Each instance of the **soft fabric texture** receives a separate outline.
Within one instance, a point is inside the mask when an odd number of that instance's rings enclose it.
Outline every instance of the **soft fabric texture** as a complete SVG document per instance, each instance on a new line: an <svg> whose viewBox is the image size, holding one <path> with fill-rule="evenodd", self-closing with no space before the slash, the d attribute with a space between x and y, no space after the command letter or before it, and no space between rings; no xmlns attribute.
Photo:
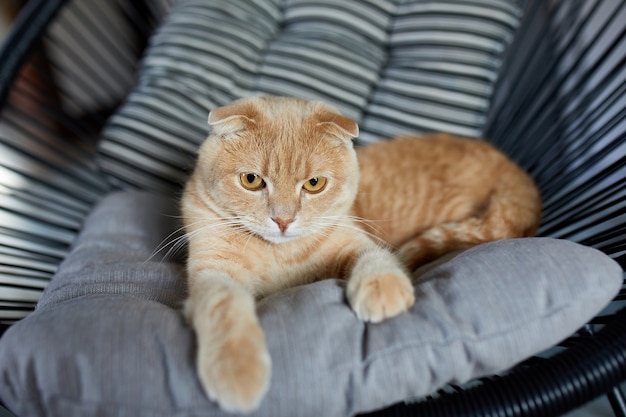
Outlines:
<svg viewBox="0 0 626 417"><path fill-rule="evenodd" d="M567 241L538 238L494 242L477 247L417 271L416 303L409 313L376 325L360 322L345 301L344 281L331 279L283 291L259 302L258 309L273 361L273 373L270 390L255 415L263 416L344 416L378 408L409 398L429 394L446 383L457 383L503 370L565 338L601 310L619 290L622 282L621 268L602 252ZM204 396L196 377L194 363L194 337L178 309L185 295L184 270L180 256L161 257L171 246L155 254L179 227L174 198L141 192L123 192L110 195L95 208L69 255L46 291L37 311L8 330L0 342L0 400L20 416L217 416L226 415Z"/></svg>
<svg viewBox="0 0 626 417"><path fill-rule="evenodd" d="M523 0L476 0L472 2L408 0L363 1L359 0L258 0L225 2L221 0L186 0L178 3L153 38L142 64L138 83L124 104L109 122L100 145L100 165L114 186L167 191L180 187L195 159L195 151L208 133L207 119L208 111L242 97L259 94L284 95L325 101L361 124L360 140L366 142L401 134L440 131L473 137L482 135L489 101L504 52L519 22Z"/></svg>

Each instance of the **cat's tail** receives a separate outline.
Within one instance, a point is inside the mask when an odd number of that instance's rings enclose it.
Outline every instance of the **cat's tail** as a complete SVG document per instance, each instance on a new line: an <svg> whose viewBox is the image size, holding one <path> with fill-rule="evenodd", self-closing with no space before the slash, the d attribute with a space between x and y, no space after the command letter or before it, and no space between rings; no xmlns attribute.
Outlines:
<svg viewBox="0 0 626 417"><path fill-rule="evenodd" d="M475 215L462 220L440 224L430 228L406 242L398 249L397 253L406 266L412 270L447 253L471 247L485 242L512 238L529 237L534 235L538 229L541 218L541 200L539 192L533 181L526 173L516 166L504 171L483 205L484 209Z"/></svg>

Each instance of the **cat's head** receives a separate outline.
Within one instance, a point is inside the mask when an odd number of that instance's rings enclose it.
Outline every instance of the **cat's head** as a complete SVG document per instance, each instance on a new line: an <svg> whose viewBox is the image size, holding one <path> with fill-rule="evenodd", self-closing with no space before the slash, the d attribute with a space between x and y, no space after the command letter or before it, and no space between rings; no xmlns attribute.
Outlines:
<svg viewBox="0 0 626 417"><path fill-rule="evenodd" d="M337 110L323 103L283 97L254 97L237 101L227 106L213 110L208 117L213 131L200 150L196 174L213 208L226 218L232 218L238 225L272 243L281 243L322 231L338 218L347 214L356 196L359 176L358 164L351 140L359 134L357 122L339 114Z"/></svg>

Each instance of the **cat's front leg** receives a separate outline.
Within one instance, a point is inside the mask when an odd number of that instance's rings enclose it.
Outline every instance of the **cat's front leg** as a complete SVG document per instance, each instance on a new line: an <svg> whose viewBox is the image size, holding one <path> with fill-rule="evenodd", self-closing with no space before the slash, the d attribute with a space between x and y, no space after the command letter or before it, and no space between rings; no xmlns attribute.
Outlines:
<svg viewBox="0 0 626 417"><path fill-rule="evenodd" d="M204 271L201 277L193 277L193 287L185 308L185 312L195 331L197 340L197 369L200 380L209 397L217 402L225 411L246 412L256 409L259 405L269 386L271 369L270 357L266 345L265 338L256 314L254 296L240 284L223 272L215 271Z"/></svg>
<svg viewBox="0 0 626 417"><path fill-rule="evenodd" d="M375 323L397 315L408 310L413 304L415 300L413 288L411 281L399 262L391 252L378 247L360 252L354 263L347 285L347 298L352 308L360 319Z"/></svg>

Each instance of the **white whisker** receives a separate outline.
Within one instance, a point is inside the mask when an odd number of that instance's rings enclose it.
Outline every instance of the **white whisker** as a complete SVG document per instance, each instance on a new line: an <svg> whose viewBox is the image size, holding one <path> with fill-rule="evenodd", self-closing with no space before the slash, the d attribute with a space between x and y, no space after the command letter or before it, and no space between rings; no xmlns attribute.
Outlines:
<svg viewBox="0 0 626 417"><path fill-rule="evenodd" d="M153 260L156 256L167 248L169 248L160 262L166 261L177 254L187 243L189 239L200 233L209 231L213 229L223 228L231 233L238 231L246 231L247 229L242 225L238 216L221 218L198 218L198 220L178 228L172 232L164 239L144 262L144 264ZM176 236L186 229L192 230L179 236ZM204 223L210 223L204 226L196 227Z"/></svg>
<svg viewBox="0 0 626 417"><path fill-rule="evenodd" d="M388 248L389 244L384 239L356 225L355 223L361 223L369 225L369 223L373 221L354 216L344 215L339 215L337 216L324 216L316 217L317 224L323 227L330 228L338 228L353 231L351 232L363 233L377 243ZM370 226L379 233L383 233L379 229L374 226Z"/></svg>

